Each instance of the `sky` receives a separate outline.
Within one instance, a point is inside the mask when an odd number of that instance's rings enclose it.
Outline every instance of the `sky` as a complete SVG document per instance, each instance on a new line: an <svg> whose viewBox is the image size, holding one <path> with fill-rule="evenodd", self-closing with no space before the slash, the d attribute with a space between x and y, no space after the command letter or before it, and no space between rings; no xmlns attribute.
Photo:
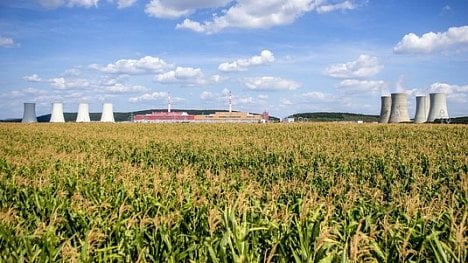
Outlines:
<svg viewBox="0 0 468 263"><path fill-rule="evenodd" d="M228 109L228 93L232 94L233 109L258 113L268 111L272 116L283 117L296 113L313 112L349 112L379 115L381 96L396 92L408 93L409 113L412 118L415 112L415 96L436 92L447 93L448 110L451 117L468 116L468 1L402 0L191 0L0 0L0 119L22 118L24 102L35 102L37 115L50 114L52 102L64 102L64 112L76 112L80 102L87 102L91 112L101 112L103 103L113 103L115 113L167 107L168 96L174 109Z"/></svg>

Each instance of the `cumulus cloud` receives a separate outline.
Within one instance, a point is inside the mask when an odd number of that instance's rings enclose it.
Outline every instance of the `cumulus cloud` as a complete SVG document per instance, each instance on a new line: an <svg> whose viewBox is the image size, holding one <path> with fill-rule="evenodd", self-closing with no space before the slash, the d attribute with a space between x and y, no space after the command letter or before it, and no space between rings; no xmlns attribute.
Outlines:
<svg viewBox="0 0 468 263"><path fill-rule="evenodd" d="M130 93L145 92L149 90L146 87L138 85L125 85L121 83L115 83L115 84L105 87L104 91L106 91L112 93Z"/></svg>
<svg viewBox="0 0 468 263"><path fill-rule="evenodd" d="M279 0L260 1L256 0L237 0L227 9L222 11L222 15L213 14L213 19L202 23L188 19L186 19L175 27L178 29L186 29L201 33L211 34L219 32L227 28L269 28L276 26L284 25L293 23L296 19L306 13L314 10L319 13L323 13L341 10L353 9L357 6L351 1L344 1L332 4L326 0L291 0L287 1ZM189 12L180 16L189 14Z"/></svg>
<svg viewBox="0 0 468 263"><path fill-rule="evenodd" d="M88 80L84 79L76 78L70 79L62 77L57 77L59 78L53 78L47 81L49 81L49 82L54 88L62 90L70 89L89 88L91 84Z"/></svg>
<svg viewBox="0 0 468 263"><path fill-rule="evenodd" d="M325 69L325 74L332 77L337 78L365 78L370 77L380 72L384 67L384 66L379 63L377 57L373 57L368 55L362 54L354 61L338 64L333 65Z"/></svg>
<svg viewBox="0 0 468 263"><path fill-rule="evenodd" d="M137 0L116 0L118 9L121 9L126 8L131 6L137 2Z"/></svg>
<svg viewBox="0 0 468 263"><path fill-rule="evenodd" d="M136 97L132 97L127 100L130 102L139 102L158 101L167 101L167 100L170 95L168 92L154 92L150 93L146 93ZM185 101L185 99L180 97L171 97L171 100L170 98L172 104L181 102Z"/></svg>
<svg viewBox="0 0 468 263"><path fill-rule="evenodd" d="M468 85L464 85L460 86L461 85L454 85L440 82L436 82L432 84L431 85L429 89L430 92L440 92L449 94L464 93L468 93Z"/></svg>
<svg viewBox="0 0 468 263"><path fill-rule="evenodd" d="M96 64L92 64L88 67L95 69L104 73L119 74L135 74L154 73L158 73L173 67L173 65L166 63L164 60L157 57L146 56L139 59L122 59L110 64L106 66L101 66Z"/></svg>
<svg viewBox="0 0 468 263"><path fill-rule="evenodd" d="M193 13L198 9L215 8L224 6L231 1L229 0L187 0L183 1L165 0L152 0L145 6L145 12L150 16L161 18L167 18L172 19L187 16Z"/></svg>
<svg viewBox="0 0 468 263"><path fill-rule="evenodd" d="M351 79L347 79L342 81L338 84L338 88L345 90L345 92L350 93L361 92L380 93L381 91L386 89L386 84L384 81L380 80L365 80Z"/></svg>
<svg viewBox="0 0 468 263"><path fill-rule="evenodd" d="M42 79L39 75L35 74L28 76L24 76L23 79L29 82L41 82L42 80Z"/></svg>
<svg viewBox="0 0 468 263"><path fill-rule="evenodd" d="M99 0L37 0L38 3L42 6L46 8L52 8L50 9L61 7L59 6L76 7L83 7L88 8L93 7L97 7Z"/></svg>
<svg viewBox="0 0 468 263"><path fill-rule="evenodd" d="M302 96L307 99L317 100L322 101L329 101L333 99L334 98L333 95L321 92L315 91L310 91L312 92L303 93Z"/></svg>
<svg viewBox="0 0 468 263"><path fill-rule="evenodd" d="M202 85L207 84L208 81L205 78L203 73L200 68L184 67L177 67L176 69L163 73L156 75L155 80L160 83L167 84L174 84L195 85Z"/></svg>
<svg viewBox="0 0 468 263"><path fill-rule="evenodd" d="M261 51L260 55L253 56L249 58L236 60L237 61L223 63L218 66L218 69L223 72L245 71L248 68L252 66L257 66L267 64L272 62L275 60L274 56L272 52L268 50L264 50L262 51Z"/></svg>
<svg viewBox="0 0 468 263"><path fill-rule="evenodd" d="M4 37L0 36L0 47L11 47L15 46L15 43L13 39L12 38Z"/></svg>
<svg viewBox="0 0 468 263"><path fill-rule="evenodd" d="M394 52L398 54L412 53L414 54L421 53L425 54L430 53L446 50L453 47L462 46L468 47L468 26L462 26L460 27L451 27L445 32L439 32L435 33L433 32L425 33L420 37L413 33L410 33L404 36L400 42L394 47Z"/></svg>
<svg viewBox="0 0 468 263"><path fill-rule="evenodd" d="M278 77L266 76L261 76L263 77L246 78L244 81L245 86L250 90L263 91L267 91L288 90L294 90L301 86L298 82L291 80L283 79Z"/></svg>
<svg viewBox="0 0 468 263"><path fill-rule="evenodd" d="M163 100L167 99L169 95L168 92L153 92L151 93L146 93L140 96L134 97L129 98L129 102L135 102L150 101L154 101Z"/></svg>

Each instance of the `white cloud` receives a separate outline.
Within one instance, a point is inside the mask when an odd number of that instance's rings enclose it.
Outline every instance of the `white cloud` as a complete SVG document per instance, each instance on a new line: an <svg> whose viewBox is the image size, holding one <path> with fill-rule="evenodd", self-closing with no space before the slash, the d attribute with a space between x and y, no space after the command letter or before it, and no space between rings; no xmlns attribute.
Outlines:
<svg viewBox="0 0 468 263"><path fill-rule="evenodd" d="M177 67L176 69L171 71L156 75L155 81L166 84L175 84L196 85L203 85L207 83L207 81L204 77L204 75L200 68L182 67Z"/></svg>
<svg viewBox="0 0 468 263"><path fill-rule="evenodd" d="M402 40L394 47L394 52L399 54L410 53L429 53L441 51L446 50L455 46L468 46L468 26L463 26L459 27L451 27L445 32L439 32L435 33L433 32L425 33L420 37L413 33L410 33L404 36Z"/></svg>
<svg viewBox="0 0 468 263"><path fill-rule="evenodd" d="M108 86L105 89L105 91L113 93L128 93L145 92L149 90L146 87L138 85L131 86L125 85L121 83L116 83L116 84Z"/></svg>
<svg viewBox="0 0 468 263"><path fill-rule="evenodd" d="M99 0L36 0L40 5L46 8L52 8L50 9L61 7L59 6L76 7L83 7L88 8L93 7L97 7Z"/></svg>
<svg viewBox="0 0 468 263"><path fill-rule="evenodd" d="M368 55L362 54L355 61L333 65L325 69L325 74L332 77L337 78L366 78L374 75L380 72L384 67L384 66L379 63L377 57L373 57Z"/></svg>
<svg viewBox="0 0 468 263"><path fill-rule="evenodd" d="M247 78L243 81L246 87L251 90L265 91L288 90L294 90L301 86L298 82L291 80L283 79L278 77L266 76L262 76L264 77Z"/></svg>
<svg viewBox="0 0 468 263"><path fill-rule="evenodd" d="M354 9L355 5L350 1L345 1L333 4L325 0L291 0L287 1L279 0L260 1L256 0L238 0L226 10L223 10L222 15L213 14L213 20L200 23L186 18L182 23L176 26L177 29L188 29L196 32L210 34L219 32L227 28L269 28L276 26L284 25L293 23L299 17L306 13L314 10L320 13L324 13L339 10Z"/></svg>
<svg viewBox="0 0 468 263"><path fill-rule="evenodd" d="M118 9L122 9L125 8L130 7L136 3L138 1L136 0L117 0L117 5Z"/></svg>
<svg viewBox="0 0 468 263"><path fill-rule="evenodd" d="M380 93L381 91L386 89L386 84L384 81L380 80L365 80L351 79L347 79L342 81L338 84L338 88L342 88L345 92L350 93L367 92L374 93Z"/></svg>
<svg viewBox="0 0 468 263"><path fill-rule="evenodd" d="M463 86L447 84L447 83L436 82L432 84L431 85L429 89L430 92L440 92L450 94L468 93L468 85L463 85Z"/></svg>
<svg viewBox="0 0 468 263"><path fill-rule="evenodd" d="M75 78L73 79L69 79L62 77L58 77L60 78L53 78L48 80L49 83L55 88L61 90L71 89L86 88L90 87L91 83L88 80L84 79Z"/></svg>
<svg viewBox="0 0 468 263"><path fill-rule="evenodd" d="M248 68L252 66L256 66L261 65L268 64L274 61L275 60L274 56L272 52L268 50L264 50L262 51L261 51L260 55L253 56L247 59L240 59L233 62L228 63L230 62L223 63L218 66L218 69L223 72L245 71Z"/></svg>
<svg viewBox="0 0 468 263"><path fill-rule="evenodd" d="M314 91L310 92L304 93L301 95L305 98L314 100L325 101L329 101L333 99L334 97L330 94L325 93L316 91Z"/></svg>
<svg viewBox="0 0 468 263"><path fill-rule="evenodd" d="M41 82L42 80L43 79L38 76L40 75L34 74L29 76L24 76L23 79L29 82Z"/></svg>
<svg viewBox="0 0 468 263"><path fill-rule="evenodd" d="M209 91L204 91L199 95L201 96L199 96L201 100L212 100L216 98L218 96L214 93Z"/></svg>
<svg viewBox="0 0 468 263"><path fill-rule="evenodd" d="M120 74L134 74L153 73L157 73L173 67L173 65L166 63L164 60L157 57L147 56L137 59L122 59L115 62L106 66L102 66L95 64L91 64L89 67L100 71L105 73Z"/></svg>
<svg viewBox="0 0 468 263"><path fill-rule="evenodd" d="M171 19L178 18L183 16L187 16L193 13L198 9L214 8L218 7L222 7L231 1L229 0L186 0L182 1L166 0L152 0L145 6L145 12L150 16L161 18L167 18Z"/></svg>
<svg viewBox="0 0 468 263"><path fill-rule="evenodd" d="M317 7L317 12L320 13L326 13L339 10L352 10L356 8L356 6L353 2L349 1L344 1L344 2L333 4L324 4Z"/></svg>
<svg viewBox="0 0 468 263"><path fill-rule="evenodd" d="M129 102L135 102L148 101L152 101L165 100L170 95L166 92L154 92L152 93L146 93L142 95L137 97L133 97L129 98Z"/></svg>
<svg viewBox="0 0 468 263"><path fill-rule="evenodd" d="M0 36L0 47L13 47L15 44L14 40L12 38L4 37Z"/></svg>

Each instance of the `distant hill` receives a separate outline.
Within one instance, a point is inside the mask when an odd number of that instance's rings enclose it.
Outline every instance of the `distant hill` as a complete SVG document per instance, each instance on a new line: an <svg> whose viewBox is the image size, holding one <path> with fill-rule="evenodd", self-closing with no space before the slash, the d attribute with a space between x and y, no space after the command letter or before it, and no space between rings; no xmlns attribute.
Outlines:
<svg viewBox="0 0 468 263"><path fill-rule="evenodd" d="M346 121L356 121L360 120L366 122L376 122L380 119L378 115L370 115L350 113L330 112L316 112L312 113L299 113L288 116L288 117L293 118L298 121L315 122L325 122Z"/></svg>
<svg viewBox="0 0 468 263"><path fill-rule="evenodd" d="M114 118L116 122L123 122L132 120L132 116L142 114L147 114L153 112L163 111L167 111L167 109L150 109L148 110L144 110L132 112L114 112ZM188 114L199 115L205 115L212 114L216 112L227 112L227 110L193 110L173 109L172 112L187 112ZM65 112L64 117L66 122L75 122L77 115L77 113L71 113ZM49 122L50 120L51 114L47 114L45 115L37 116L38 122ZM101 113L90 113L90 121L99 121L101 117ZM8 119L6 120L0 120L0 122L21 122L21 119ZM279 118L270 116L271 121L279 121Z"/></svg>

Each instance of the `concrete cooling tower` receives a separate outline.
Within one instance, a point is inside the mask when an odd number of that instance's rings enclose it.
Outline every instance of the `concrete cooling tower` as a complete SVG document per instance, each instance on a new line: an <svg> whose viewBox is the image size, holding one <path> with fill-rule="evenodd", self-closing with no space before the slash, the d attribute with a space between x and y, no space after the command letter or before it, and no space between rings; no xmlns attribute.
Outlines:
<svg viewBox="0 0 468 263"><path fill-rule="evenodd" d="M391 104L392 100L390 96L382 96L381 99L381 109L380 114L379 123L388 123L391 111Z"/></svg>
<svg viewBox="0 0 468 263"><path fill-rule="evenodd" d="M78 109L77 117L76 122L90 122L89 110L89 106L88 103L80 103Z"/></svg>
<svg viewBox="0 0 468 263"><path fill-rule="evenodd" d="M414 121L414 123L422 123L427 122L428 117L429 113L429 107L430 105L429 96L417 96L416 99L416 111Z"/></svg>
<svg viewBox="0 0 468 263"><path fill-rule="evenodd" d="M56 102L52 104L52 111L51 115L50 122L57 123L61 123L65 122L63 111L63 104L64 103Z"/></svg>
<svg viewBox="0 0 468 263"><path fill-rule="evenodd" d="M431 93L430 96L430 107L428 119L428 122L433 122L437 119L447 119L449 118L446 101L446 94L444 93Z"/></svg>
<svg viewBox="0 0 468 263"><path fill-rule="evenodd" d="M37 122L37 119L35 109L35 103L24 103L24 110L23 114L22 123L32 123Z"/></svg>
<svg viewBox="0 0 468 263"><path fill-rule="evenodd" d="M101 118L101 122L115 122L114 118L113 109L113 104L109 103L104 103L103 106Z"/></svg>
<svg viewBox="0 0 468 263"><path fill-rule="evenodd" d="M392 93L391 96L392 103L390 116L389 118L389 122L392 123L409 122L410 120L408 113L408 109L407 94L405 93Z"/></svg>

